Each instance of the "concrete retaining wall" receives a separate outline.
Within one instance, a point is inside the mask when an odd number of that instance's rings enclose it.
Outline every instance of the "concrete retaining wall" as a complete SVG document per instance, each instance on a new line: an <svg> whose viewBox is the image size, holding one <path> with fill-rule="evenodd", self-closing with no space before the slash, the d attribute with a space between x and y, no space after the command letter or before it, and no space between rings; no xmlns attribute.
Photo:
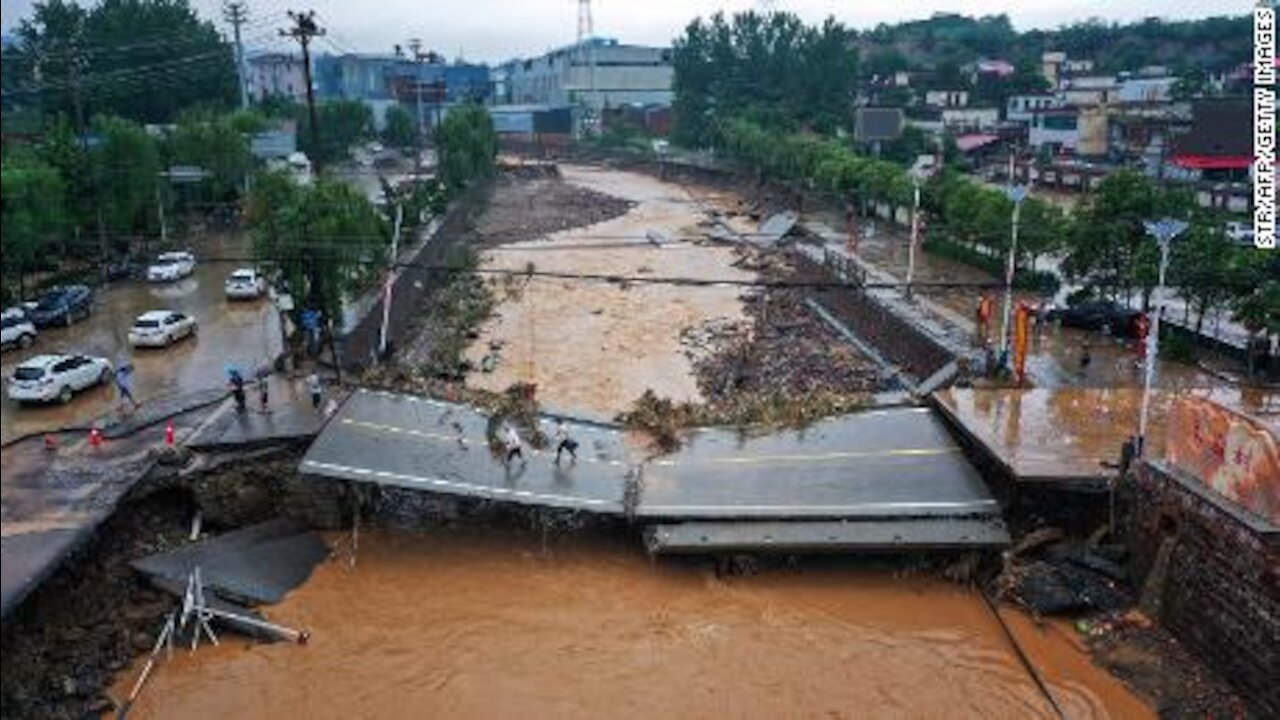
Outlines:
<svg viewBox="0 0 1280 720"><path fill-rule="evenodd" d="M417 252L401 262L413 263L416 267L405 267L394 282L388 332L389 345L395 346L412 328L415 319L428 296L438 288L447 276L447 272L428 268L444 265L450 253L464 241L466 231L476 215L484 208L491 184L483 183L471 188L451 203L434 235L425 240ZM366 303L368 309L337 342L339 359L345 369L356 371L369 367L375 361L380 339L384 300L379 296L374 303ZM371 291L381 294L381 288Z"/></svg>
<svg viewBox="0 0 1280 720"><path fill-rule="evenodd" d="M1147 604L1158 608L1157 619L1238 691L1260 717L1280 717L1280 530L1244 513L1190 479L1179 477L1157 465L1142 465L1123 486L1131 566L1140 588L1152 572L1156 573ZM1164 568L1160 562L1161 548L1166 542Z"/></svg>

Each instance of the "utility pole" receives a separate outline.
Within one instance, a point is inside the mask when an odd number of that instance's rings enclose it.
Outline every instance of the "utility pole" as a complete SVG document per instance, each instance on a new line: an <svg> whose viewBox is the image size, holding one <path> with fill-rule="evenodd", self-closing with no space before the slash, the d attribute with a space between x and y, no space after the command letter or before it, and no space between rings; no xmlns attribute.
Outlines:
<svg viewBox="0 0 1280 720"><path fill-rule="evenodd" d="M415 73L414 80L416 99L416 111L418 127L418 146L416 167L419 175L421 171L422 156L425 150L425 142L426 134L423 110L422 83L422 64L425 57L421 50L422 46L421 40L417 38L411 38L408 43L415 63Z"/></svg>
<svg viewBox="0 0 1280 720"><path fill-rule="evenodd" d="M247 80L246 76L245 57L242 41L241 28L246 21L248 16L247 3L237 0L228 0L224 3L223 12L224 19L233 26L239 87L240 105L242 109L248 109Z"/></svg>
<svg viewBox="0 0 1280 720"><path fill-rule="evenodd" d="M312 38L326 35L325 30L316 24L314 11L306 11L300 12L288 11L288 15L294 22L294 28L279 30L280 36L295 39L300 45L302 53L304 77L306 85L306 94L309 116L311 141L315 157L311 159L314 168L318 171L320 167L320 151L318 123L314 97L309 48Z"/></svg>

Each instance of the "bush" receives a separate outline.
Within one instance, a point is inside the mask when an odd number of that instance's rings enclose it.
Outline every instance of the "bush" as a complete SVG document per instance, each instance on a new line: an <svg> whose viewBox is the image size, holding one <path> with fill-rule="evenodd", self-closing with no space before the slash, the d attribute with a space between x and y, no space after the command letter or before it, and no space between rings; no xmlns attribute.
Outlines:
<svg viewBox="0 0 1280 720"><path fill-rule="evenodd" d="M1003 261L946 239L931 236L924 243L923 247L929 253L969 265L983 270L1002 278L1005 272L1005 266ZM1057 275L1049 271L1034 271L1020 269L1015 272L1014 285L1016 289L1031 291L1041 295L1054 295L1060 286L1061 280Z"/></svg>

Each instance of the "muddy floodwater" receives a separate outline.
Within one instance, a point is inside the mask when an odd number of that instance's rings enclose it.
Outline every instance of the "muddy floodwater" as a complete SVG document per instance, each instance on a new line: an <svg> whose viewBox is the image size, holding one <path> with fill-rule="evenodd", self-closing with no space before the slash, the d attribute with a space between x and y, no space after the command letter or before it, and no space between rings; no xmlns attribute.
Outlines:
<svg viewBox="0 0 1280 720"><path fill-rule="evenodd" d="M981 598L974 591L931 578L902 578L864 562L829 558L722 580L704 562L650 561L630 536L581 533L543 543L535 533L467 530L418 534L362 533L354 568L343 554L319 567L309 582L267 613L271 619L313 631L310 645L251 645L225 637L222 647L179 652L152 677L131 718L683 717L1053 717L1053 711L1018 662ZM1005 615L1068 718L1152 717L1150 710L1111 676L1091 665L1065 623L1039 626L1008 608ZM112 694L124 696L140 665L121 674Z"/></svg>

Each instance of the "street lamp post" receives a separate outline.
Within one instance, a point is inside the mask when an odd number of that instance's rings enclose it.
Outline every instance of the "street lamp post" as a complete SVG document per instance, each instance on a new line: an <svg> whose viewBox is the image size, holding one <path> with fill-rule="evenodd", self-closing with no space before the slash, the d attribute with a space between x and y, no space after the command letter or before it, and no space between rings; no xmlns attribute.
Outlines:
<svg viewBox="0 0 1280 720"><path fill-rule="evenodd" d="M1012 304L1012 289L1015 271L1020 213L1021 206L1030 189L1025 185L1014 183L1008 186L1005 190L1006 195L1013 203L1011 230L1011 241L1006 263L1005 282L999 347L1002 358L1007 357L1009 346L1009 328L1011 320Z"/></svg>
<svg viewBox="0 0 1280 720"><path fill-rule="evenodd" d="M1160 251L1158 283L1153 294L1154 304L1154 319L1147 337L1144 385L1141 408L1139 434L1140 451L1144 453L1148 422L1151 391L1157 359L1160 325L1163 312L1164 293L1170 246L1173 240L1188 228L1188 222L1173 218L1165 218L1155 221L1144 221L1144 228L1158 243Z"/></svg>

